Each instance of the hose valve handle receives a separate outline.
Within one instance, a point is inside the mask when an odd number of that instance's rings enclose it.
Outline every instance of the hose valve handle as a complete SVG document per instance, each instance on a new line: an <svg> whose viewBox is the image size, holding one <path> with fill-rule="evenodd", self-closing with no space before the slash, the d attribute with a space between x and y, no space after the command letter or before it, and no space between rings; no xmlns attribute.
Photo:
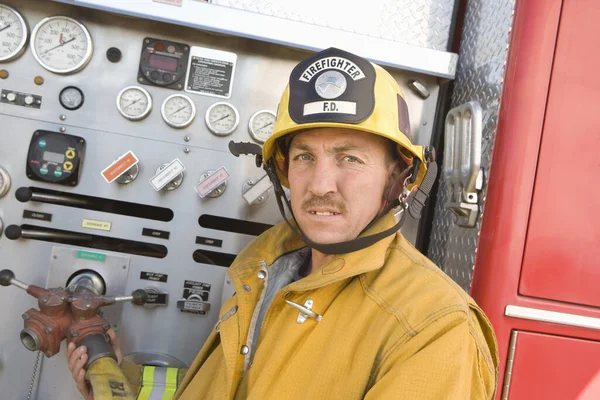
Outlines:
<svg viewBox="0 0 600 400"><path fill-rule="evenodd" d="M145 290L141 289L137 289L129 296L114 296L114 303L123 302L131 302L135 305L143 305L147 302L148 298L148 294Z"/></svg>
<svg viewBox="0 0 600 400"><path fill-rule="evenodd" d="M13 285L22 289L26 291L29 287L29 285L28 285L23 282L16 279L15 276L14 272L8 269L3 269L5 270L0 271L0 285L4 286L8 286Z"/></svg>

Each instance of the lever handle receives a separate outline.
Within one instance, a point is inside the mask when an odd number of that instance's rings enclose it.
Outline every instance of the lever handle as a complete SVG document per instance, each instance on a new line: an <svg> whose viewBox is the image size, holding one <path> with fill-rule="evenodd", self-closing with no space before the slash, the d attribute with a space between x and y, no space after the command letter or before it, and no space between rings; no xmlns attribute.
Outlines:
<svg viewBox="0 0 600 400"><path fill-rule="evenodd" d="M138 290L133 291L130 296L114 296L114 303L125 302L131 302L135 305L143 305L147 302L148 298L148 294L145 290L141 289L136 289Z"/></svg>
<svg viewBox="0 0 600 400"><path fill-rule="evenodd" d="M262 155L262 148L258 145L253 143L245 142L238 142L230 141L228 146L230 151L234 156L239 157L239 155Z"/></svg>
<svg viewBox="0 0 600 400"><path fill-rule="evenodd" d="M14 272L8 269L3 269L5 270L0 271L0 285L4 286L8 286L13 285L27 291L28 287L30 286L24 283L16 279L15 280L15 276Z"/></svg>

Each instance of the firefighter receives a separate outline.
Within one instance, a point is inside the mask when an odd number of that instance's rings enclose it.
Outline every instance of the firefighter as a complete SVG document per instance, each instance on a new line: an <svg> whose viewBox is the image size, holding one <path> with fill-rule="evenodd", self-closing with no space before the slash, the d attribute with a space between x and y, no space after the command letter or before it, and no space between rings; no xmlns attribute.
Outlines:
<svg viewBox="0 0 600 400"><path fill-rule="evenodd" d="M219 320L179 386L175 399L492 399L496 389L498 360L496 339L487 318L468 295L427 258L416 250L398 231L407 212L427 191L423 182L430 178L435 166L431 149L412 145L407 105L395 80L384 69L360 57L332 47L306 59L295 67L279 104L273 135L265 142L261 160L274 185L279 207L285 221L264 233L242 251L227 272L237 293L222 305ZM69 367L84 397L90 395L82 377L86 351L69 346ZM289 187L289 199L282 187Z"/></svg>

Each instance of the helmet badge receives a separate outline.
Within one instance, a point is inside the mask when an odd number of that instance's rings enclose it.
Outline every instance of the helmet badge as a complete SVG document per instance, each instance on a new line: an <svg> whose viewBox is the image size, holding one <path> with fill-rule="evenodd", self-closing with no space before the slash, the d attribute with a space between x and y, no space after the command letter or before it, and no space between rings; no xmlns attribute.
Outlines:
<svg viewBox="0 0 600 400"><path fill-rule="evenodd" d="M315 82L315 88L316 92L321 98L328 99L334 99L339 97L346 91L347 87L347 81L344 75L338 71L332 70L327 70L318 77Z"/></svg>

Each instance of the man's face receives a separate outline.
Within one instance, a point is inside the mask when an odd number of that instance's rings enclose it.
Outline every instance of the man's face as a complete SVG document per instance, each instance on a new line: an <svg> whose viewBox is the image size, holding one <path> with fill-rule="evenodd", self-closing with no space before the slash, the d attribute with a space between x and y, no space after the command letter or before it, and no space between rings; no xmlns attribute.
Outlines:
<svg viewBox="0 0 600 400"><path fill-rule="evenodd" d="M312 240L318 243L334 243L355 239L381 209L383 202L383 194L390 172L390 162L387 158L387 140L376 135L348 129L336 128L317 128L297 134L292 140L290 147L288 177L290 188L292 210L298 223L305 234Z"/></svg>

